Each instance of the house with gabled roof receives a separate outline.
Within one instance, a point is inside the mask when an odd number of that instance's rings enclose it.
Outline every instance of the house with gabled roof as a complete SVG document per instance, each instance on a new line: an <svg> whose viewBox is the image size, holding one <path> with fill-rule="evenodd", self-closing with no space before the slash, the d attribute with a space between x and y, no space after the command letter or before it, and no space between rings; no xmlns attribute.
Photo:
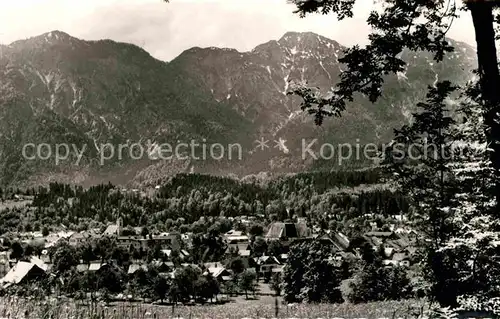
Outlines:
<svg viewBox="0 0 500 319"><path fill-rule="evenodd" d="M93 272L101 271L102 270L106 268L109 268L110 266L109 264L100 262L91 262L89 265L88 271Z"/></svg>
<svg viewBox="0 0 500 319"><path fill-rule="evenodd" d="M49 269L49 264L45 263L44 261L37 257L33 256L30 259L30 263L32 263L36 265L45 271L48 271Z"/></svg>
<svg viewBox="0 0 500 319"><path fill-rule="evenodd" d="M305 223L277 222L270 225L269 229L265 237L267 241L272 240L290 240L303 238L307 238L312 236L310 230Z"/></svg>
<svg viewBox="0 0 500 319"><path fill-rule="evenodd" d="M227 244L227 247L225 253L228 254L232 253L233 252L239 255L241 255L240 251L251 251L251 247L249 243L250 242L242 242L240 243L233 243Z"/></svg>
<svg viewBox="0 0 500 319"><path fill-rule="evenodd" d="M212 276L214 278L220 282L225 281L224 279L229 277L230 279L231 275L231 271L230 273L224 266L220 265L219 266L213 267L209 267L205 273L203 274L208 274L209 272Z"/></svg>
<svg viewBox="0 0 500 319"><path fill-rule="evenodd" d="M4 286L14 284L18 284L27 281L37 279L46 275L44 270L33 263L20 261L11 268L8 273L0 280L0 284Z"/></svg>
<svg viewBox="0 0 500 319"><path fill-rule="evenodd" d="M313 235L313 237L317 240L334 246L336 250L341 251L345 251L349 248L350 242L348 238L346 236L339 232L328 232L320 235Z"/></svg>
<svg viewBox="0 0 500 319"><path fill-rule="evenodd" d="M171 262L166 262L159 260L154 260L153 262L152 260L152 265L161 273L167 273L173 271L174 267L174 264Z"/></svg>
<svg viewBox="0 0 500 319"><path fill-rule="evenodd" d="M90 237L86 232L75 232L77 233L73 233L68 239L69 244L73 246L77 246L81 244Z"/></svg>
<svg viewBox="0 0 500 319"><path fill-rule="evenodd" d="M143 264L134 263L130 265L127 272L128 275L132 275L136 273L139 269L141 269L145 271L148 271L148 269L147 265Z"/></svg>
<svg viewBox="0 0 500 319"><path fill-rule="evenodd" d="M272 273L272 270L277 267L281 266L281 264L279 260L274 256L263 256L259 257L253 258L258 268L258 272L261 274L266 275Z"/></svg>

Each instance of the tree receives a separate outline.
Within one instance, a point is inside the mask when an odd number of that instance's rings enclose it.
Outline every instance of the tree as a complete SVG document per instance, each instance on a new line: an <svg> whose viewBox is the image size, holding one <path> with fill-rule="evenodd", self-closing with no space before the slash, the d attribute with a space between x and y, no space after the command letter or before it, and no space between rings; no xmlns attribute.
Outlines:
<svg viewBox="0 0 500 319"><path fill-rule="evenodd" d="M177 300L184 301L182 302L189 301L191 298L196 296L196 291L195 284L201 274L199 270L193 267L190 266L182 268L177 272L174 280L175 286L174 285Z"/></svg>
<svg viewBox="0 0 500 319"><path fill-rule="evenodd" d="M151 272L140 267L133 275L132 279L129 282L129 289L131 293L135 296L140 296L141 298L145 298L150 297L151 293L150 293L153 287L151 275Z"/></svg>
<svg viewBox="0 0 500 319"><path fill-rule="evenodd" d="M229 267L235 274L239 274L243 272L245 269L245 264L241 258L240 257L236 257L229 262Z"/></svg>
<svg viewBox="0 0 500 319"><path fill-rule="evenodd" d="M71 294L73 294L77 292L81 289L81 278L79 273L75 269L67 274L64 287L67 292Z"/></svg>
<svg viewBox="0 0 500 319"><path fill-rule="evenodd" d="M485 122L483 114L484 110L474 100L477 96L473 86L465 92L470 97L463 100L458 111L463 123L459 123L450 117L445 100L454 88L447 82L443 82L430 89L427 102L418 104L423 111L414 115L414 123L396 131L396 141L407 146L421 145L416 149L425 156L415 158L404 152L403 160L394 160L394 149L390 149L390 165L403 192L408 194L413 207L412 219L425 236L424 274L431 284L431 294L442 306L457 306L461 296L474 294L482 297L485 302L498 293L498 276L500 269L496 261L499 257L497 247L499 226L496 217L495 205L496 177L495 170L488 155L487 138L483 126ZM434 152L428 153L430 147L435 147Z"/></svg>
<svg viewBox="0 0 500 319"><path fill-rule="evenodd" d="M261 224L253 223L248 229L248 233L253 237L262 236L264 233L264 228Z"/></svg>
<svg viewBox="0 0 500 319"><path fill-rule="evenodd" d="M426 102L418 104L420 111L413 114L414 120L411 125L406 125L395 131L395 143L388 148L387 161L390 165L389 170L396 176L396 180L404 192L408 194L415 209L412 219L431 242L431 249L436 250L451 237L454 231L451 223L455 209L460 205L455 196L459 187L451 166L457 160L455 156L455 145L460 138L454 129L456 121L449 115L450 111L445 101L449 94L456 90L448 81L437 83L436 87L430 87Z"/></svg>
<svg viewBox="0 0 500 319"><path fill-rule="evenodd" d="M429 89L426 103L419 103L420 112L414 114L414 120L412 124L403 126L400 130L395 130L395 143L390 147L388 156L389 170L394 173L396 181L404 192L408 194L414 209L411 217L426 239L425 252L427 274L433 286L432 296L444 306L456 306L456 286L450 284L454 272L446 266L451 265L436 255L437 251L445 245L458 230L454 222L456 210L460 204L455 195L460 189L459 183L453 171L452 165L457 160L454 147L460 138L454 128L456 124L455 120L449 115L449 110L445 100L456 88L448 82L442 82Z"/></svg>
<svg viewBox="0 0 500 319"><path fill-rule="evenodd" d="M47 236L49 235L49 230L47 226L43 226L42 231L42 236L46 237Z"/></svg>
<svg viewBox="0 0 500 319"><path fill-rule="evenodd" d="M257 277L255 272L250 270L245 270L239 275L238 280L238 284L239 288L245 292L245 296L247 300L248 298L248 291L255 291L256 285L256 281Z"/></svg>
<svg viewBox="0 0 500 319"><path fill-rule="evenodd" d="M212 299L213 297L218 295L220 291L219 285L218 282L213 277L209 272L209 274L202 276L199 277L195 285L198 297L204 300Z"/></svg>
<svg viewBox="0 0 500 319"><path fill-rule="evenodd" d="M373 10L367 21L374 31L369 37L370 43L364 48L356 46L345 51L345 56L338 61L346 65L346 69L341 73L340 80L331 94L323 96L317 90L300 85L292 86L291 94L295 94L303 98L302 107L315 117L316 123L320 125L325 117L340 116L346 107L346 102L352 102L355 93L363 93L374 103L382 94L382 85L386 74L404 71L405 63L399 55L405 48L412 51L425 50L433 53L436 61L441 61L446 53L454 51L446 39L446 35L460 8L454 0L444 1L418 1L406 0L400 1L384 0L384 10L381 14ZM462 9L470 11L475 29L479 70L481 98L484 103L484 119L487 129L485 133L492 148L491 157L496 176L500 174L500 143L496 143L500 138L500 124L497 120L497 114L500 109L500 95L497 88L500 87L500 80L495 41L495 26L500 20L493 13L499 2L484 0L463 0ZM330 0L323 1L309 0L291 0L297 7L297 12L302 17L310 13L320 12L324 14L335 13L339 20L353 16L353 7L356 1ZM498 206L500 193L500 180L496 184L497 204Z"/></svg>
<svg viewBox="0 0 500 319"><path fill-rule="evenodd" d="M24 256L24 250L21 244L17 241L16 241L11 244L11 250L12 250L11 254L11 258L18 260Z"/></svg>
<svg viewBox="0 0 500 319"><path fill-rule="evenodd" d="M410 282L406 274L406 269L397 266L391 267L384 267L380 258L373 263L365 263L355 275L353 280L349 284L351 290L346 297L353 303L362 303L380 301L405 299L411 297Z"/></svg>
<svg viewBox="0 0 500 319"><path fill-rule="evenodd" d="M158 273L156 277L155 277L153 285L154 289L155 295L162 303L170 288L167 279L163 276L159 274Z"/></svg>
<svg viewBox="0 0 500 319"><path fill-rule="evenodd" d="M63 241L63 242L57 244L54 248L54 252L52 257L53 263L53 269L59 273L63 273L68 271L79 263L78 255L76 249L67 243L68 242Z"/></svg>
<svg viewBox="0 0 500 319"><path fill-rule="evenodd" d="M284 253L285 253L285 248L281 242L276 240L272 241L270 241L268 246L267 253L268 256L279 256Z"/></svg>
<svg viewBox="0 0 500 319"><path fill-rule="evenodd" d="M123 282L122 280L123 276L119 270L114 268L110 266L103 266L97 274L96 285L98 289L105 289L112 293L118 293L122 292L123 288Z"/></svg>
<svg viewBox="0 0 500 319"><path fill-rule="evenodd" d="M260 237L256 237L252 244L252 251L255 256L263 256L266 252L268 248L268 246L266 240L262 237L258 236Z"/></svg>
<svg viewBox="0 0 500 319"><path fill-rule="evenodd" d="M279 296L281 295L282 287L282 278L280 273L276 273L274 274L273 275L270 284L270 288L275 292L275 296Z"/></svg>
<svg viewBox="0 0 500 319"><path fill-rule="evenodd" d="M331 246L322 244L320 241L303 242L291 247L283 274L283 285L284 299L288 302L300 302L304 301L313 303L318 302L342 302L342 298L340 290L340 284L343 279L340 265L336 265L335 257Z"/></svg>
<svg viewBox="0 0 500 319"><path fill-rule="evenodd" d="M500 239L498 231L500 227L495 204L496 187L495 182L498 178L495 173L495 169L491 162L490 149L487 143L487 137L484 133L485 122L483 114L488 111L481 107L480 96L477 83L471 83L464 94L466 98L460 111L464 114L464 121L456 128L462 135L463 151L463 160L455 162L452 168L461 186L460 191L455 195L461 204L456 211L454 221L458 230L447 243L436 252L434 262L439 271L434 276L447 279L447 281L440 281L441 285L435 287L437 295L451 288L461 305L465 305L464 309L471 310L467 307L473 305L474 309L481 308L485 309L493 298L499 294L500 280L500 272L498 243Z"/></svg>
<svg viewBox="0 0 500 319"><path fill-rule="evenodd" d="M94 255L94 251L92 246L90 242L86 242L84 243L78 247L79 251L79 255L80 255L82 260L87 264L96 259L96 256Z"/></svg>
<svg viewBox="0 0 500 319"><path fill-rule="evenodd" d="M143 227L141 230L141 237L142 235L145 239L149 234L149 229L147 227Z"/></svg>

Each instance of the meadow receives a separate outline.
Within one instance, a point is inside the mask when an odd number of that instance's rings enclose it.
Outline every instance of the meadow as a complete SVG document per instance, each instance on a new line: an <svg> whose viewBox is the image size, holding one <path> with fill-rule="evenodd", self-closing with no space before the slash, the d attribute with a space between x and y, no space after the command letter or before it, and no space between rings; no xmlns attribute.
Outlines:
<svg viewBox="0 0 500 319"><path fill-rule="evenodd" d="M0 211L2 211L6 209L9 209L22 208L31 204L32 204L32 200L22 200L18 201L9 200L1 202L0 203Z"/></svg>
<svg viewBox="0 0 500 319"><path fill-rule="evenodd" d="M0 318L41 318L64 319L104 318L123 319L177 318L202 319L209 318L213 319L272 318L362 318L370 319L381 318L416 318L429 307L425 301L398 301L378 302L354 305L349 303L339 304L325 304L309 305L305 304L289 305L278 304L278 314L277 316L274 297L263 297L256 300L237 300L223 305L167 306L154 305L141 303L117 302L106 305L102 303L96 303L90 304L86 302L60 299L53 299L42 301L12 297L0 299Z"/></svg>

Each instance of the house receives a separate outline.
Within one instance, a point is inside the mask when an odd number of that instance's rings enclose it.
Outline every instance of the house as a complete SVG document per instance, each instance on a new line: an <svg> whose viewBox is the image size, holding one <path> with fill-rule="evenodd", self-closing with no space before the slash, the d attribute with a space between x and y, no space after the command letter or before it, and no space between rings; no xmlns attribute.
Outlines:
<svg viewBox="0 0 500 319"><path fill-rule="evenodd" d="M8 262L10 259L10 252L8 251L3 251L1 252L0 253L0 262Z"/></svg>
<svg viewBox="0 0 500 319"><path fill-rule="evenodd" d="M330 236L334 242L334 243L339 249L340 250L345 251L349 248L350 244L350 242L346 235L340 232L336 232L332 234L330 234Z"/></svg>
<svg viewBox="0 0 500 319"><path fill-rule="evenodd" d="M33 256L30 259L30 263L32 263L39 267L45 271L48 271L49 269L49 264L45 263L44 261L37 257Z"/></svg>
<svg viewBox="0 0 500 319"><path fill-rule="evenodd" d="M221 265L219 265L215 267L209 267L205 273L206 274L210 273L212 276L214 278L220 282L225 281L227 281L224 279L231 278L231 274L226 268Z"/></svg>
<svg viewBox="0 0 500 319"><path fill-rule="evenodd" d="M374 249L376 249L382 245L387 246L385 244L390 242L395 244L392 245L400 245L396 243L398 239L400 239L399 235L393 232L372 231L364 234L364 238L367 242L371 244Z"/></svg>
<svg viewBox="0 0 500 319"><path fill-rule="evenodd" d="M129 266L127 273L128 275L132 275L136 273L139 269L141 269L145 271L148 271L148 269L147 265L143 264L139 264L135 263Z"/></svg>
<svg viewBox="0 0 500 319"><path fill-rule="evenodd" d="M220 262L206 262L208 263L204 263L203 266L205 269L212 268L223 267L223 264Z"/></svg>
<svg viewBox="0 0 500 319"><path fill-rule="evenodd" d="M370 237L382 238L389 239L397 239L398 237L395 233L391 231L387 232L379 231L370 231L365 234L365 236Z"/></svg>
<svg viewBox="0 0 500 319"><path fill-rule="evenodd" d="M389 259L385 259L384 261L383 259L383 265L387 267L397 266L400 264L397 261Z"/></svg>
<svg viewBox="0 0 500 319"><path fill-rule="evenodd" d="M103 234L103 235L108 236L118 236L120 232L121 233L118 225L109 225L105 230Z"/></svg>
<svg viewBox="0 0 500 319"><path fill-rule="evenodd" d="M395 253L392 258L393 261L397 262L399 266L403 266L408 267L410 266L410 260L409 256L405 253Z"/></svg>
<svg viewBox="0 0 500 319"><path fill-rule="evenodd" d="M185 258L189 257L190 254L185 250L180 250L179 252L178 250L178 255L181 260L185 259ZM164 255L165 256L169 259L171 258L173 250L171 249L162 249L161 251Z"/></svg>
<svg viewBox="0 0 500 319"><path fill-rule="evenodd" d="M281 266L278 266L272 269L272 273L282 273L284 269L284 265L279 265Z"/></svg>
<svg viewBox="0 0 500 319"><path fill-rule="evenodd" d="M329 232L331 233L326 233L315 237L317 238L315 239L326 244L334 246L336 250L341 251L345 251L349 248L350 242L346 236L339 232Z"/></svg>
<svg viewBox="0 0 500 319"><path fill-rule="evenodd" d="M384 257L391 259L393 255L395 251L396 250L392 247L384 247L384 249L383 253Z"/></svg>
<svg viewBox="0 0 500 319"><path fill-rule="evenodd" d="M223 237L227 244L229 244L248 243L251 239L242 231L241 231L232 230L226 233L225 233Z"/></svg>
<svg viewBox="0 0 500 319"><path fill-rule="evenodd" d="M76 233L73 231L61 231L56 234L60 237L58 238L67 239L68 239L74 234Z"/></svg>
<svg viewBox="0 0 500 319"><path fill-rule="evenodd" d="M239 250L238 253L239 256L242 257L249 257L251 254L251 250Z"/></svg>
<svg viewBox="0 0 500 319"><path fill-rule="evenodd" d="M17 284L28 281L36 279L45 276L45 271L33 263L20 261L0 280L0 284L5 285Z"/></svg>
<svg viewBox="0 0 500 319"><path fill-rule="evenodd" d="M105 236L119 236L122 234L123 226L123 222L121 217L119 217L116 222L115 224L109 225L106 229L103 234Z"/></svg>
<svg viewBox="0 0 500 319"><path fill-rule="evenodd" d="M69 244L72 246L77 246L83 243L88 237L85 232L76 232L78 233L73 233L68 239Z"/></svg>
<svg viewBox="0 0 500 319"><path fill-rule="evenodd" d="M241 257L242 253L240 252L245 251L249 251L252 249L251 248L248 242L241 242L239 243L228 243L227 246L225 253L228 254L234 253L240 255Z"/></svg>
<svg viewBox="0 0 500 319"><path fill-rule="evenodd" d="M193 233L189 232L190 233L185 233L181 234L181 241L184 243L186 247L191 248L192 246L192 241Z"/></svg>
<svg viewBox="0 0 500 319"><path fill-rule="evenodd" d="M265 276L271 274L273 269L278 267L282 265L281 264L276 257L272 256L263 256L259 257L253 258L258 268L259 273Z"/></svg>
<svg viewBox="0 0 500 319"><path fill-rule="evenodd" d="M265 236L266 240L287 240L303 238L311 237L310 231L304 223L289 223L278 222L271 224L268 232Z"/></svg>
<svg viewBox="0 0 500 319"><path fill-rule="evenodd" d="M43 251L42 249L41 255L38 256L39 259L43 261L43 262L47 264L51 263L51 259L49 254L48 251L49 250L44 249Z"/></svg>
<svg viewBox="0 0 500 319"><path fill-rule="evenodd" d="M182 239L180 233L176 232L171 232L169 233L162 233L158 235L150 236L152 237L148 239L150 247L156 246L154 245L159 245L166 248L170 248L175 250L179 250L181 246L180 243Z"/></svg>
<svg viewBox="0 0 500 319"><path fill-rule="evenodd" d="M61 237L60 237L56 234L52 233L54 234L50 234L47 236L45 238L44 248L47 249L53 247L60 239L61 241Z"/></svg>
<svg viewBox="0 0 500 319"><path fill-rule="evenodd" d="M281 263L286 263L286 262L288 259L288 254L280 254L280 256L278 258Z"/></svg>
<svg viewBox="0 0 500 319"><path fill-rule="evenodd" d="M197 271L202 272L202 270L198 265L194 264L186 263L182 263L181 266L185 268L188 267L190 267L196 270Z"/></svg>
<svg viewBox="0 0 500 319"><path fill-rule="evenodd" d="M100 271L104 269L109 268L109 265L105 263L97 262L91 262L89 265L88 271L95 272Z"/></svg>
<svg viewBox="0 0 500 319"><path fill-rule="evenodd" d="M232 229L233 230L231 230L224 234L224 237L238 236L243 236L244 234L244 232L242 231L240 231Z"/></svg>
<svg viewBox="0 0 500 319"><path fill-rule="evenodd" d="M81 263L76 266L77 273L78 272L87 272L89 269L89 264L87 264Z"/></svg>
<svg viewBox="0 0 500 319"><path fill-rule="evenodd" d="M173 271L174 265L172 262L165 262L158 260L154 260L152 263L155 268L161 273L168 273L172 271Z"/></svg>
<svg viewBox="0 0 500 319"><path fill-rule="evenodd" d="M117 237L117 246L124 249L130 249L131 247L137 250L138 250L145 245L145 241L140 238L133 236L121 236Z"/></svg>

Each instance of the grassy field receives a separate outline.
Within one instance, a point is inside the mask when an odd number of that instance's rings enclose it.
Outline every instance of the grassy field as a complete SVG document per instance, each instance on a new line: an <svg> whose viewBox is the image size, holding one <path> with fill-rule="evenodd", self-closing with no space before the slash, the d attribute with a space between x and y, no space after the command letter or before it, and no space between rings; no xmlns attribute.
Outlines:
<svg viewBox="0 0 500 319"><path fill-rule="evenodd" d="M0 211L5 210L3 209L21 208L26 206L32 203L32 201L30 200L22 200L18 201L8 200L9 201L0 202Z"/></svg>
<svg viewBox="0 0 500 319"><path fill-rule="evenodd" d="M238 299L223 305L189 306L164 306L135 303L116 302L108 305L100 304L89 305L88 303L54 299L49 301L42 302L24 299L16 299L12 298L0 299L0 318L51 318L55 319L84 318L139 318L143 319L154 318L214 318L234 319L251 318L363 318L369 319L382 318L416 318L415 314L420 312L422 308L428 307L423 301L380 302L355 305L351 304L327 305L285 305L279 304L279 312L277 317L274 298L270 297L261 297L257 300L244 300Z"/></svg>

